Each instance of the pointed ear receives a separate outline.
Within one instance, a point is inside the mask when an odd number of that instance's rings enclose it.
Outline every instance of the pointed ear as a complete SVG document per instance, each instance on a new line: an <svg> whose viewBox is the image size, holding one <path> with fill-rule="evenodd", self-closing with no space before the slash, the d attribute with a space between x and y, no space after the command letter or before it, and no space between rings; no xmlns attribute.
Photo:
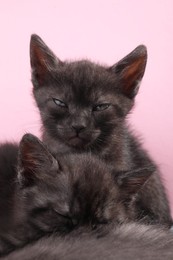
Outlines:
<svg viewBox="0 0 173 260"><path fill-rule="evenodd" d="M149 179L155 171L157 169L153 166L148 167L142 168L141 168L127 172L118 174L115 178L116 178L118 186L119 186L122 194L128 197L129 197L138 193L139 191L143 186Z"/></svg>
<svg viewBox="0 0 173 260"><path fill-rule="evenodd" d="M56 66L61 63L62 63L56 56L48 47L42 40L38 35L34 34L31 36L30 47L30 59L32 71L32 80L34 84L34 86L38 86L44 83L48 76L49 77L51 74L51 72L55 71Z"/></svg>
<svg viewBox="0 0 173 260"><path fill-rule="evenodd" d="M19 146L18 165L18 175L19 181L26 185L32 185L36 180L40 180L44 181L45 178L54 177L57 173L59 166L57 161L50 153L40 140L38 138L31 134L25 134L22 139Z"/></svg>
<svg viewBox="0 0 173 260"><path fill-rule="evenodd" d="M129 54L117 63L110 68L108 69L115 73L117 77L117 79L119 83L119 88L121 92L125 95L130 98L134 98L138 91L140 83L143 77L145 70L147 59L147 50L145 46L144 45L140 45Z"/></svg>

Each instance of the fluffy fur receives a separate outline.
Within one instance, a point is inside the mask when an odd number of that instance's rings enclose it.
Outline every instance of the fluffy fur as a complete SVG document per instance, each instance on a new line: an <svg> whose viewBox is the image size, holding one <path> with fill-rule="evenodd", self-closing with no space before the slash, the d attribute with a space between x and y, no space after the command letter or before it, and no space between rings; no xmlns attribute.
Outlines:
<svg viewBox="0 0 173 260"><path fill-rule="evenodd" d="M4 260L16 260L20 259L25 260L35 260L39 259L46 260L74 260L78 259L85 260L91 259L98 260L105 260L103 259L112 260L154 260L172 260L173 252L173 236L170 232L154 227L132 223L130 224L125 224L115 228L113 227L106 227L106 232L109 230L107 234L98 237L98 234L90 231L88 232L80 229L73 232L64 238L59 238L55 236L44 238L33 244L15 252L2 259Z"/></svg>

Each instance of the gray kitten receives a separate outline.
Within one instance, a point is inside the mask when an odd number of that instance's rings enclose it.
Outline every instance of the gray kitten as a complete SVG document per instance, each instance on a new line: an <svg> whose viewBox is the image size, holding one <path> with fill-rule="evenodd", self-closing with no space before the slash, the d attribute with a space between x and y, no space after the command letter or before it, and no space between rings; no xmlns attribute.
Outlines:
<svg viewBox="0 0 173 260"><path fill-rule="evenodd" d="M60 237L82 226L97 230L99 227L112 222L116 224L138 219L135 202L139 191L152 175L153 168L141 168L136 171L129 172L123 175L114 175L104 162L98 158L89 154L76 154L62 155L55 158L49 151L45 145L34 136L30 134L26 134L22 139L18 148L15 144L5 144L0 146L0 161L3 157L3 164L0 164L0 186L4 196L0 197L1 218L0 229L0 256L8 253L48 234L55 233ZM19 155L17 160L16 154L18 150Z"/></svg>
<svg viewBox="0 0 173 260"><path fill-rule="evenodd" d="M146 47L142 45L138 47L124 58L112 66L107 67L84 60L73 62L63 62L49 49L39 36L32 34L30 46L33 90L34 96L41 115L42 123L43 140L54 154L59 153L81 153L88 152L97 156L105 162L108 166L113 167L115 176L119 174L123 175L130 171L135 171L140 168L148 168L153 167L153 174L144 189L141 189L136 205L138 212L138 217L149 223L164 225L169 227L172 222L168 200L157 168L150 157L130 131L126 123L126 118L134 104L135 97L138 91L140 83L144 74L147 60L147 52Z"/></svg>

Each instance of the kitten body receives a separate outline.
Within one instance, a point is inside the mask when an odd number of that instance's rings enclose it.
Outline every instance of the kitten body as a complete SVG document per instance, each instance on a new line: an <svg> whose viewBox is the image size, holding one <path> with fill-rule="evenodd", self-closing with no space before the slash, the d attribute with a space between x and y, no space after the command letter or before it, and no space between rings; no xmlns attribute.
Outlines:
<svg viewBox="0 0 173 260"><path fill-rule="evenodd" d="M89 154L66 154L55 158L42 143L37 138L30 134L26 134L22 139L18 148L16 145L10 144L0 146L1 159L3 158L9 163L0 166L1 177L8 177L8 182L3 182L3 178L1 185L6 191L10 184L10 192L7 198L3 198L4 201L0 200L1 203L0 208L5 211L8 221L3 223L0 227L0 256L8 253L19 247L21 247L47 234L56 233L62 235L69 233L74 229L81 226L87 227L90 229L95 229L99 226L110 223L122 223L133 220L138 218L135 205L135 201L138 195L139 190L148 180L152 176L153 169L140 168L136 171L129 172L123 175L114 176L108 167L100 159ZM18 152L18 160L14 158L14 153ZM11 155L6 153L8 149L12 150Z"/></svg>
<svg viewBox="0 0 173 260"><path fill-rule="evenodd" d="M106 234L99 236L95 232L80 230L76 230L63 238L61 237L57 237L53 235L47 238L43 238L36 242L3 258L3 260L16 260L20 259L25 260L37 259L48 260L59 260L57 259L74 260L78 259L85 260L89 259L102 260L106 259L109 260L151 260L155 259L160 260L172 260L173 254L173 234L160 228L134 223L129 223L116 227L106 227Z"/></svg>
<svg viewBox="0 0 173 260"><path fill-rule="evenodd" d="M16 171L16 164L17 158L18 148L17 144L13 143L8 143L4 144L1 144L0 147L0 228L1 230L6 228L11 221L11 216L13 213L12 206L14 196L15 197L14 193L15 189Z"/></svg>
<svg viewBox="0 0 173 260"><path fill-rule="evenodd" d="M131 110L134 104L134 100L144 73L147 59L147 52L145 46L139 46L132 52L113 66L109 67L99 65L87 60L83 60L74 62L61 62L37 35L32 35L30 49L32 71L33 93L41 115L42 123L43 140L54 154L61 153L79 153L88 152L99 157L107 163L107 165L114 169L114 174L123 174L130 171L151 166L155 169L152 176L145 187L145 189L141 189L140 195L136 204L138 208L138 216L149 222L164 225L169 227L172 222L169 205L165 190L160 175L159 171L147 152L143 149L137 139L133 136L126 123L126 117Z"/></svg>

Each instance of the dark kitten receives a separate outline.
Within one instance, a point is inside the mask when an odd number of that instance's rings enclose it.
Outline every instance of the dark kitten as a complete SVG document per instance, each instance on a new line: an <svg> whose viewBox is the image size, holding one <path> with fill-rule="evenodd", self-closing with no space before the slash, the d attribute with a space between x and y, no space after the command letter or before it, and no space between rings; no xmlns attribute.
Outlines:
<svg viewBox="0 0 173 260"><path fill-rule="evenodd" d="M77 260L75 259L86 260L90 259L99 260L154 260L172 260L173 254L173 234L167 231L149 226L142 225L135 223L125 224L115 228L111 228L107 235L98 238L96 234L90 232L86 232L78 230L75 232L68 235L64 238L53 236L41 239L35 243L13 253L2 259L5 260L16 260L20 259L25 260L35 260L39 259L46 260Z"/></svg>
<svg viewBox="0 0 173 260"><path fill-rule="evenodd" d="M126 117L134 105L134 98L138 91L145 69L147 58L147 51L145 46L139 46L131 53L114 65L110 67L106 67L84 60L73 62L61 62L37 35L32 35L31 40L30 49L32 73L33 91L34 96L41 114L43 135L43 140L48 146L51 151L55 153L82 152L91 152L107 162L108 166L113 166L115 171L115 175L121 173L122 175L126 172L135 170L141 167L143 168L155 165L147 153L143 150L135 137L133 137L126 124ZM157 169L153 172L153 176L145 187L145 190L141 189L140 195L137 203L139 218L146 216L145 220L150 222L157 223L168 226L172 223L168 200Z"/></svg>
<svg viewBox="0 0 173 260"><path fill-rule="evenodd" d="M153 172L153 168L147 169L138 169L138 171L129 172L123 175L113 176L105 164L100 160L88 154L76 155L75 154L60 156L56 160L47 149L37 138L30 134L26 134L20 142L17 170L17 176L9 167L12 159L8 157L9 165L0 169L3 175L12 176L12 180L8 180L12 183L10 195L13 195L8 197L9 201L4 198L3 205L10 203L9 211L8 224L0 228L0 255L5 254L32 241L41 237L48 233L56 233L63 235L80 226L85 226L96 229L98 226L106 224L110 222L121 223L132 220L137 218L134 202L139 190L149 178ZM9 183L0 183L4 188L9 187ZM18 148L14 145L14 152ZM17 164L13 160L12 165ZM5 144L2 150L4 150Z"/></svg>

